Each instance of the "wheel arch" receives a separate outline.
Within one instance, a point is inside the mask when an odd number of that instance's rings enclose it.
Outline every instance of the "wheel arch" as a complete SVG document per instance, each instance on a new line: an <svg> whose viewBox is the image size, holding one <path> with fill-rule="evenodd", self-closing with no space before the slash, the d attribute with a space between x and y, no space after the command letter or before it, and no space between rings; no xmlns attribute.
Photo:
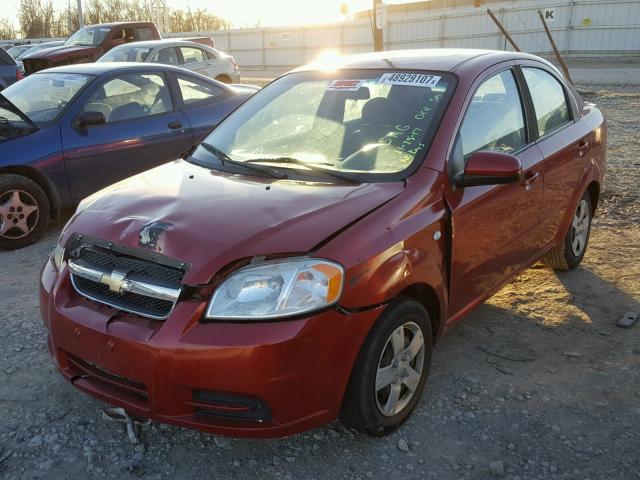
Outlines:
<svg viewBox="0 0 640 480"><path fill-rule="evenodd" d="M215 80L225 83L231 83L231 81L232 81L230 76L226 74L220 74L215 77Z"/></svg>
<svg viewBox="0 0 640 480"><path fill-rule="evenodd" d="M591 212L592 218L596 211L598 205L600 194L600 185L598 181L594 180L587 187L587 191L589 194L591 202Z"/></svg>
<svg viewBox="0 0 640 480"><path fill-rule="evenodd" d="M4 167L0 167L0 175L5 174L11 174L20 175L30 179L39 185L46 194L51 206L51 218L56 219L59 217L61 210L62 202L59 193L53 183L41 172L33 167L25 166L8 166Z"/></svg>
<svg viewBox="0 0 640 480"><path fill-rule="evenodd" d="M408 286L398 293L397 297L408 297L418 302L423 305L429 314L434 343L440 338L442 323L442 308L436 290L430 285L423 283L415 283Z"/></svg>

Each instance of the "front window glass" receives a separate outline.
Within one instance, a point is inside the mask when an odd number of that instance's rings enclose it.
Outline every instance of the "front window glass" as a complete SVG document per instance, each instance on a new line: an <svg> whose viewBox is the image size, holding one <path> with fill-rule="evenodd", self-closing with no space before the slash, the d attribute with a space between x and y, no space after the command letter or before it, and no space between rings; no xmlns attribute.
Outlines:
<svg viewBox="0 0 640 480"><path fill-rule="evenodd" d="M371 181L384 180L384 174L397 174L408 169L413 162L424 159L439 120L453 88L453 79L449 74L430 72L367 70L344 70L336 72L301 72L284 76L255 95L236 111L205 139L205 143L213 146L233 160L265 164L279 169L295 168L305 173L305 163L310 171L317 171L318 166L331 171L348 173ZM212 155L204 148L199 148L194 155L196 161L202 162Z"/></svg>
<svg viewBox="0 0 640 480"><path fill-rule="evenodd" d="M48 122L54 120L75 97L82 88L94 78L92 76L80 74L56 73L38 73L31 75L3 90L2 94L36 124Z"/></svg>
<svg viewBox="0 0 640 480"><path fill-rule="evenodd" d="M154 74L128 74L106 82L102 87L98 87L87 103L83 106L83 111L97 111L103 113L107 123L138 118L171 111L173 107L169 90L162 75Z"/></svg>
<svg viewBox="0 0 640 480"><path fill-rule="evenodd" d="M122 46L112 49L103 55L97 62L144 62L147 58L152 49L149 47L142 47L133 45Z"/></svg>
<svg viewBox="0 0 640 480"><path fill-rule="evenodd" d="M489 78L479 86L465 115L460 132L463 153L466 159L472 153L478 150L486 150L510 153L526 144L526 135L523 110L518 89L511 70L507 70Z"/></svg>
<svg viewBox="0 0 640 480"><path fill-rule="evenodd" d="M153 58L150 61L154 63L173 65L179 65L180 61L178 55L177 49L173 47L163 48L154 54Z"/></svg>
<svg viewBox="0 0 640 480"><path fill-rule="evenodd" d="M65 45L74 45L97 46L101 44L110 31L110 28L102 27L87 27L79 30L66 40Z"/></svg>

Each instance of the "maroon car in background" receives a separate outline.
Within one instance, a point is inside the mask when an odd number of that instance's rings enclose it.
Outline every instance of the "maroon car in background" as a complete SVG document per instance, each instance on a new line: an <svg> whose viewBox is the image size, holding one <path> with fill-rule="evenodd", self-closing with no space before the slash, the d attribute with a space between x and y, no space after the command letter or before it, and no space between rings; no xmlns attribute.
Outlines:
<svg viewBox="0 0 640 480"><path fill-rule="evenodd" d="M23 60L24 69L26 75L51 67L82 63L90 63L95 61L112 48L130 42L148 40L156 40L161 38L154 22L120 22L91 25L80 29L67 39L63 45L43 50L31 55Z"/></svg>
<svg viewBox="0 0 640 480"><path fill-rule="evenodd" d="M371 435L384 435L404 423L418 402L427 380L433 346L447 330L527 267L542 259L555 270L574 269L584 257L604 175L607 127L601 111L586 102L549 62L528 54L477 50L415 50L340 57L332 63L304 66L272 82L222 121L191 155L120 182L85 199L63 231L41 277L40 304L53 360L63 376L79 389L141 417L227 435L285 436L337 419Z"/></svg>

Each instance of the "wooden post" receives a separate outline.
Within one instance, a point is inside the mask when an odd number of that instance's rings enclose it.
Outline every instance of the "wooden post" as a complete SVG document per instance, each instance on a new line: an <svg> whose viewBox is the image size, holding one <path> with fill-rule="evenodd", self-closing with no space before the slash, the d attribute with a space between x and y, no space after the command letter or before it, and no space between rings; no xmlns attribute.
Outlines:
<svg viewBox="0 0 640 480"><path fill-rule="evenodd" d="M569 80L573 85L573 82L570 76L568 67L564 61L564 60L560 54L554 41L549 30L543 14L540 9L538 12L543 25L545 31L550 42L555 55L560 65L567 80Z"/></svg>
<svg viewBox="0 0 640 480"><path fill-rule="evenodd" d="M378 28L377 29L376 15L376 11L377 5L382 4L382 0L373 0L373 8L372 12L373 16L373 27L374 47L374 51L383 51L384 47L383 38L383 30Z"/></svg>
<svg viewBox="0 0 640 480"><path fill-rule="evenodd" d="M521 51L515 42L503 26L499 20L498 20L490 9L487 9L487 12L491 18L498 27L502 33L512 46L513 47L515 51L519 52Z"/></svg>

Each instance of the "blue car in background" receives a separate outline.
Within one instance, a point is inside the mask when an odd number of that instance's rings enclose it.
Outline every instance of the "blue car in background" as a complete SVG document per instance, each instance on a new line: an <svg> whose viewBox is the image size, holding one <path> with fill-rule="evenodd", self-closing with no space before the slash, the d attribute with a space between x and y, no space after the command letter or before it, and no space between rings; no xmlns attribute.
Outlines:
<svg viewBox="0 0 640 480"><path fill-rule="evenodd" d="M12 56L1 47L0 48L0 91L12 84L23 77L22 71Z"/></svg>
<svg viewBox="0 0 640 480"><path fill-rule="evenodd" d="M100 63L63 66L38 72L12 85L0 93L0 249L12 249L31 244L43 234L50 217L56 217L63 209L72 207L89 194L120 180L179 157L197 143L230 112L252 95L253 91L234 88L195 73L172 66L149 64Z"/></svg>

